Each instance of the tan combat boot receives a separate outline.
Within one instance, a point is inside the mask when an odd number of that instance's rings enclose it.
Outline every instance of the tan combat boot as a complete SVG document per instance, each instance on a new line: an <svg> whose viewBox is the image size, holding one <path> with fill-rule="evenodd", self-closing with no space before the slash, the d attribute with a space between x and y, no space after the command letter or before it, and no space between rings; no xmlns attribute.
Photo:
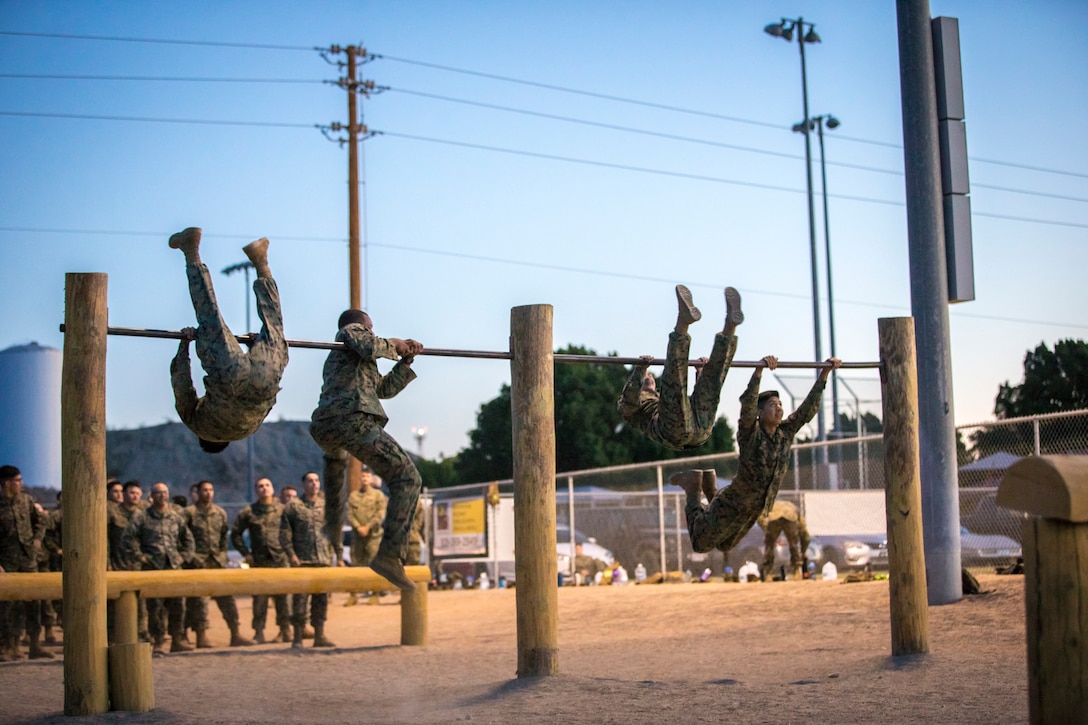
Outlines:
<svg viewBox="0 0 1088 725"><path fill-rule="evenodd" d="M209 649L213 647L207 637L206 630L198 630L196 633L196 638L195 647L198 649Z"/></svg>
<svg viewBox="0 0 1088 725"><path fill-rule="evenodd" d="M280 626L278 635L273 639L273 643L290 643L292 640L292 629L290 625Z"/></svg>
<svg viewBox="0 0 1088 725"><path fill-rule="evenodd" d="M267 251L269 244L269 240L263 237L243 247L243 251L253 265L259 278L270 278L271 275L267 260Z"/></svg>
<svg viewBox="0 0 1088 725"><path fill-rule="evenodd" d="M170 652L175 653L192 651L194 647L186 641L183 633L179 632L171 636L171 645ZM201 631L197 636L204 634Z"/></svg>
<svg viewBox="0 0 1088 725"><path fill-rule="evenodd" d="M199 245L202 234L201 228L195 227L189 227L171 236L168 243L171 248L179 249L183 252L187 264L194 264L199 265L201 262L199 255Z"/></svg>
<svg viewBox="0 0 1088 725"><path fill-rule="evenodd" d="M29 641L29 659L54 659L54 654L42 648L40 642L40 631L30 636Z"/></svg>
<svg viewBox="0 0 1088 725"><path fill-rule="evenodd" d="M713 469L703 469L701 479L702 491L708 502L712 502L717 493L717 472Z"/></svg>
<svg viewBox="0 0 1088 725"><path fill-rule="evenodd" d="M349 607L354 606L358 603L358 599L357 594L353 592L354 593L350 593L348 598L343 605L345 607Z"/></svg>
<svg viewBox="0 0 1088 725"><path fill-rule="evenodd" d="M230 646L234 647L251 646L255 644L254 640L247 639L240 634L239 627L236 623L232 626L230 626L231 635Z"/></svg>
<svg viewBox="0 0 1088 725"><path fill-rule="evenodd" d="M701 492L703 473L702 471L693 469L674 474L669 479L670 484L682 488L685 492L689 501L693 499L698 500Z"/></svg>
<svg viewBox="0 0 1088 725"><path fill-rule="evenodd" d="M254 644L265 644L266 642L263 629L259 630L255 630L253 640Z"/></svg>
<svg viewBox="0 0 1088 725"><path fill-rule="evenodd" d="M321 648L335 647L334 643L325 637L324 630L324 625L315 625L315 635L312 647Z"/></svg>
<svg viewBox="0 0 1088 725"><path fill-rule="evenodd" d="M303 645L304 631L304 625L295 625L293 629L292 648L301 648Z"/></svg>

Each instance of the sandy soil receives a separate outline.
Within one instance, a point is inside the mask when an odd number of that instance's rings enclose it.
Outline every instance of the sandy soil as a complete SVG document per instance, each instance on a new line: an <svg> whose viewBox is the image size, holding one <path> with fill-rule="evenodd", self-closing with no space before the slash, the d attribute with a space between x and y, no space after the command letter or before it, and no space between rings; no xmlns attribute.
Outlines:
<svg viewBox="0 0 1088 725"><path fill-rule="evenodd" d="M448 722L507 723L723 723L1015 723L1028 721L1022 576L979 576L985 594L930 610L930 654L904 658L891 658L887 583L792 582L757 584L718 583L568 588L560 590L559 675L517 680L516 607L514 590L431 592L429 644L421 648L399 647L399 610L392 595L377 606L342 607L347 595L335 594L327 632L339 648L294 650L284 645L213 649L154 659L156 710L143 714L111 713L91 718L63 718L63 669L59 660L0 664L0 721L45 723ZM212 643L228 642L226 627L212 604ZM249 618L249 602L240 598L244 622Z"/></svg>

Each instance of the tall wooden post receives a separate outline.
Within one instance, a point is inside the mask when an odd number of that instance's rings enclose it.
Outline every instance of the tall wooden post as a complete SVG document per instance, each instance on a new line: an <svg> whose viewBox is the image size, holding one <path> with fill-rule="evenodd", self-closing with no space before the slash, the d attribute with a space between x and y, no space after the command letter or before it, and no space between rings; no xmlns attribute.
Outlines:
<svg viewBox="0 0 1088 725"><path fill-rule="evenodd" d="M1018 461L1006 471L997 494L997 505L1034 514L1025 521L1023 547L1025 579L1027 652L1029 684L1029 715L1031 723L1088 723L1088 553L1088 456L1033 456Z"/></svg>
<svg viewBox="0 0 1088 725"><path fill-rule="evenodd" d="M65 327L61 388L62 488L65 511L63 522L64 557L63 570L65 715L73 716L93 715L109 710L107 655L106 600L107 537L106 533L105 378L108 317L107 313L107 274L66 274Z"/></svg>
<svg viewBox="0 0 1088 725"><path fill-rule="evenodd" d="M925 653L929 651L928 634L927 586L923 542L918 419L918 403L914 327L913 318L883 318L878 321L885 452L886 510L889 564L889 586L892 652L893 656Z"/></svg>
<svg viewBox="0 0 1088 725"><path fill-rule="evenodd" d="M511 390L514 488L515 556L518 657L517 677L527 677L558 673L558 563L556 551L555 443L552 326L553 308L549 305L514 307L511 313Z"/></svg>

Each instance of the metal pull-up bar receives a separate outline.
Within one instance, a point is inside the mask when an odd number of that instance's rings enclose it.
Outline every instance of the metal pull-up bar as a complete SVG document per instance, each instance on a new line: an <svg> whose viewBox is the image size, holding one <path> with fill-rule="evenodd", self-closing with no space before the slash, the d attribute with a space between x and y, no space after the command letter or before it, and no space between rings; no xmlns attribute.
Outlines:
<svg viewBox="0 0 1088 725"><path fill-rule="evenodd" d="M636 365L644 363L643 358L594 355L562 354L553 354L553 362L568 363L586 363ZM430 356L512 360L511 352L444 349L440 348L425 348L421 355ZM185 336L179 331L111 326L107 328L107 335L181 340ZM288 347L333 350L345 347L343 342L333 342L287 339ZM831 367L827 362L780 362L777 367L784 369L815 369ZM841 369L871 369L881 367L881 362L843 362ZM763 361L734 361L730 367L743 368L764 367ZM240 343L251 344L257 337L256 333L234 336ZM666 364L666 359L654 358L649 364L659 366ZM700 360L688 360L688 366L698 366L702 364ZM60 331L65 333L65 326L61 324Z"/></svg>

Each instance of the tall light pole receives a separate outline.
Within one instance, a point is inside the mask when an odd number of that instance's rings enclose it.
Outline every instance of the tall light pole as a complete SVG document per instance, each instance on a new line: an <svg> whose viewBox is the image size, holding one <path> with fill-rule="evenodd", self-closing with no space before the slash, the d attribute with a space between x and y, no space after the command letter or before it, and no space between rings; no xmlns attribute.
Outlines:
<svg viewBox="0 0 1088 725"><path fill-rule="evenodd" d="M836 342L834 314L832 272L827 183L823 129L825 125L832 130L841 125L839 120L830 114L813 117L817 129L820 151L821 183L823 207L827 288L828 295L829 339L831 357L836 357ZM837 441L840 436L840 426L838 400L838 380L837 371L832 370L832 409L833 415L832 428L833 436Z"/></svg>
<svg viewBox="0 0 1088 725"><path fill-rule="evenodd" d="M815 358L818 362L823 360L820 324L818 267L812 170L810 133L806 129L804 134L805 142L806 173L811 269ZM781 18L780 23L766 25L764 30L767 34L791 42L796 31L800 54L802 78L803 119L809 119L807 92L807 77L805 57L805 44L822 42L820 38L815 32L813 23L805 23L801 17L794 19ZM817 411L817 422L818 440L826 440L825 418L822 407ZM826 462L826 449L821 449L821 462ZM807 24L808 31L804 32Z"/></svg>
<svg viewBox="0 0 1088 725"><path fill-rule="evenodd" d="M229 276L238 271L244 271L245 279L245 307L246 333L252 332L250 312L250 284L249 271L255 267L250 260L225 267L220 271L225 275ZM246 437L247 463L247 480L246 489L251 493L251 500L255 500L256 496L255 487L254 458L254 446L253 435Z"/></svg>
<svg viewBox="0 0 1088 725"><path fill-rule="evenodd" d="M418 454L420 458L423 458L424 449L423 446L423 442L427 432L427 427L418 427L412 426L411 431L412 433L417 440L418 450Z"/></svg>

